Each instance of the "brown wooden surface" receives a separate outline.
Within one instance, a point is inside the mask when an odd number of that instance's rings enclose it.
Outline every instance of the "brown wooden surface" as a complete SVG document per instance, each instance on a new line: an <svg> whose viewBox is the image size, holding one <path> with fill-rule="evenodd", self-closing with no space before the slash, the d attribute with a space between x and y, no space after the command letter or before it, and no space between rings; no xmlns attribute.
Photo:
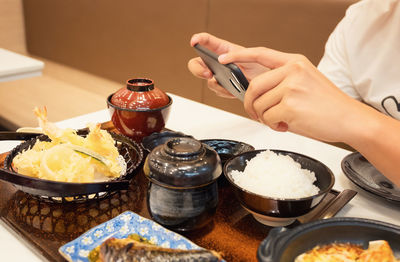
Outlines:
<svg viewBox="0 0 400 262"><path fill-rule="evenodd" d="M130 210L146 218L150 218L147 208L147 190L148 182L143 173L139 172L132 180L129 190L122 191L105 199L78 204L71 203L67 204L56 204L39 201L24 193L16 190L12 184L0 180L0 218L4 221L36 250L50 261L66 261L58 252L58 248L95 226L115 217L125 211ZM256 261L256 252L259 244L267 235L270 228L259 223L246 211L241 207L224 177L219 178L219 200L216 214L212 223L201 229L191 232L180 233L202 247L215 250L222 253L225 261ZM104 130L116 131L111 122L106 122L101 124ZM0 154L0 165L2 168L7 153Z"/></svg>
<svg viewBox="0 0 400 262"><path fill-rule="evenodd" d="M147 193L148 181L141 171L132 179L129 190L122 191L102 200L95 200L84 203L78 203L56 204L39 201L24 193L16 190L12 184L0 180L0 218L37 251L50 261L66 261L58 252L58 248L95 226L115 217L125 211L129 210L147 218L150 218L147 208ZM180 233L202 247L220 252L226 261L256 261L256 254L259 244L267 235L271 228L258 223L246 210L244 210L236 199L232 190L226 179L222 175L219 179L219 200L216 213L212 223L197 231ZM316 215L335 198L338 192L332 190L318 207L308 214L300 219L302 223ZM109 130L114 130L110 122L102 123L102 128ZM3 167L3 163L6 153L0 155L0 166Z"/></svg>
<svg viewBox="0 0 400 262"><path fill-rule="evenodd" d="M32 57L44 61L45 65L43 71L43 75L31 78L18 79L14 81L0 82L0 96L3 102L0 105L0 124L10 130L15 130L20 127L34 127L39 125L36 117L33 112L35 106L46 106L48 111L48 118L50 122L55 122L90 113L107 108L106 100L108 96L124 86L123 81L119 83L60 64L38 57Z"/></svg>
<svg viewBox="0 0 400 262"><path fill-rule="evenodd" d="M146 205L147 180L141 171L132 181L130 190L121 192L107 199L80 204L56 204L41 202L20 191L16 190L13 185L0 180L0 216L8 225L45 257L51 261L65 261L58 252L59 247L72 240L91 228L112 218L125 211L130 210L145 217L150 218ZM227 261L255 261L258 244L266 237L270 228L260 224L239 205L229 187L225 185L219 188L220 197L217 212L212 223L201 230L183 234L197 244L203 247L221 252Z"/></svg>

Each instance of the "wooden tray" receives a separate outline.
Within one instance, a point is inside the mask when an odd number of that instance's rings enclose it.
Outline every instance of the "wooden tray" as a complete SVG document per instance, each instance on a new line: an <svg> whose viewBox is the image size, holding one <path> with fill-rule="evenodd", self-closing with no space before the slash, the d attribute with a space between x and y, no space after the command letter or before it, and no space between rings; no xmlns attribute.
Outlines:
<svg viewBox="0 0 400 262"><path fill-rule="evenodd" d="M129 190L122 191L105 199L80 203L55 204L39 201L18 190L11 184L0 180L0 218L37 251L50 261L66 261L58 252L59 247L72 240L91 228L112 218L125 211L129 210L150 219L146 204L146 195L148 182L143 173L141 172L132 179ZM239 204L225 178L221 176L219 180L219 201L216 214L211 224L199 231L180 233L202 247L215 250L222 253L225 261L256 261L256 252L259 244L267 235L271 228L263 225L258 222ZM321 218L327 218L333 216L355 195L354 191L339 192L332 190L318 207L306 216L299 219L296 223L302 223ZM1 167L3 162L6 154L2 154L0 158Z"/></svg>

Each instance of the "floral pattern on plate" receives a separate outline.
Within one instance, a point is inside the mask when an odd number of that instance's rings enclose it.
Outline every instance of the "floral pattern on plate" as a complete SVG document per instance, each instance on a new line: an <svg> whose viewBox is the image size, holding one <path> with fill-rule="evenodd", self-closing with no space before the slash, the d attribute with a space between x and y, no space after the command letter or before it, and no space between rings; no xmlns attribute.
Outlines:
<svg viewBox="0 0 400 262"><path fill-rule="evenodd" d="M131 234L137 234L147 239L152 243L156 245L168 248L187 249L199 249L201 248L184 237L176 233L165 228L153 221L140 216L130 211L127 211L114 218L91 229L72 241L60 247L59 251L62 256L69 261L78 262L89 262L88 258L89 252L107 239L112 237L117 238L125 238Z"/></svg>

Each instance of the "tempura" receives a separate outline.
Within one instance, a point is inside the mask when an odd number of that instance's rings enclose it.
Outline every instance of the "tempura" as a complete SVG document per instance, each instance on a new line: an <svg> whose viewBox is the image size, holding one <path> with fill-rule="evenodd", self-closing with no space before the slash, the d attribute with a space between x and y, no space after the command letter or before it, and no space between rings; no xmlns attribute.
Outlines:
<svg viewBox="0 0 400 262"><path fill-rule="evenodd" d="M36 108L33 110L38 118L39 124L42 130L51 140L50 142L42 141L37 140L32 148L18 154L13 160L13 164L18 173L29 176L56 181L69 182L91 182L118 177L126 172L126 164L123 157L120 156L114 140L108 132L100 129L100 124L90 125L88 135L85 137L79 135L72 128L62 129L47 120L47 112L46 108L42 109Z"/></svg>

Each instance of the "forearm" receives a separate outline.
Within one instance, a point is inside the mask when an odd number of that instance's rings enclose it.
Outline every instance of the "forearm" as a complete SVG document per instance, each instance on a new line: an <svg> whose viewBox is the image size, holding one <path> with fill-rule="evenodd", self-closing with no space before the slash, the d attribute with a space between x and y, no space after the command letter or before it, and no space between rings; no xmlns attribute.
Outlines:
<svg viewBox="0 0 400 262"><path fill-rule="evenodd" d="M352 130L344 142L350 145L358 151L373 165L390 180L398 186L400 186L400 121L397 120L383 114L365 105L361 110L361 114L357 115L361 118L352 124Z"/></svg>

